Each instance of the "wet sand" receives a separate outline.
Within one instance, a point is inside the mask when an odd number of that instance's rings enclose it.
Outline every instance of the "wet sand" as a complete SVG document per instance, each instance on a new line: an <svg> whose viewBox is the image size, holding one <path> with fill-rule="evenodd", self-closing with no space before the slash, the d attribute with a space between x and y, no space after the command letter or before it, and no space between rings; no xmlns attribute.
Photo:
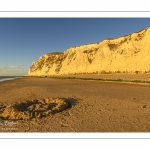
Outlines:
<svg viewBox="0 0 150 150"><path fill-rule="evenodd" d="M70 107L64 111L54 114L49 115L45 117L39 118L35 118L28 120L17 120L13 121L9 120L0 120L0 132L150 132L150 85L144 85L132 84L109 82L80 80L66 79L47 78L27 77L9 81L1 82L0 85L0 102L8 105L17 102L23 102L29 100L51 98L60 98L65 100L70 103Z"/></svg>

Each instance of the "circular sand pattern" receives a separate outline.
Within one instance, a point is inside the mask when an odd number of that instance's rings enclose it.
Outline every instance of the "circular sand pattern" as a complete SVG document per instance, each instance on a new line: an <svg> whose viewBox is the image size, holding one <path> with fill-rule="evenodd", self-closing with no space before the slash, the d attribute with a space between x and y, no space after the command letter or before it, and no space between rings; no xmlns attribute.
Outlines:
<svg viewBox="0 0 150 150"><path fill-rule="evenodd" d="M51 114L57 113L62 111L68 108L69 107L69 103L66 101L62 99L41 99L39 100L31 100L23 102L15 103L11 105L1 106L0 109L0 117L4 119L15 120L25 119L40 118L48 115Z"/></svg>

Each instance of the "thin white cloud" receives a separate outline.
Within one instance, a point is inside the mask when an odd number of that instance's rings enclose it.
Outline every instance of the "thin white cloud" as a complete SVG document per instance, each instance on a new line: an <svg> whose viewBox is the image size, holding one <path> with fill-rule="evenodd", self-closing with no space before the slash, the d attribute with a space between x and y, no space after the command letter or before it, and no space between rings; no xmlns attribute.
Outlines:
<svg viewBox="0 0 150 150"><path fill-rule="evenodd" d="M12 69L20 67L18 66L10 66L7 68L12 68Z"/></svg>
<svg viewBox="0 0 150 150"><path fill-rule="evenodd" d="M27 73L29 67L28 67L24 65L17 66L13 65L11 66L0 66L0 75L23 75Z"/></svg>
<svg viewBox="0 0 150 150"><path fill-rule="evenodd" d="M4 67L5 66L0 66L0 69L3 69Z"/></svg>
<svg viewBox="0 0 150 150"><path fill-rule="evenodd" d="M9 70L16 69L28 69L28 67L20 66L0 66L0 69L4 69L5 71L5 69Z"/></svg>

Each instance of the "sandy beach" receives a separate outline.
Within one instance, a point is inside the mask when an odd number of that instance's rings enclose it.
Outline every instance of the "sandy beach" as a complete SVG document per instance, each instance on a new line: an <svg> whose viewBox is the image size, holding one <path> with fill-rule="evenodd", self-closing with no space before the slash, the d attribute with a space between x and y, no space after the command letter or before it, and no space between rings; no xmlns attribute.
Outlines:
<svg viewBox="0 0 150 150"><path fill-rule="evenodd" d="M62 99L69 103L69 107L63 111L45 116L46 117L18 120L3 120L1 117L0 124L0 132L150 132L150 91L150 85L146 85L119 83L112 82L92 81L82 80L64 79L48 78L28 77L24 77L15 80L7 81L0 83L0 103L6 105L11 105L17 102L24 102L32 100L44 99L48 98L53 99ZM2 115L2 108L0 112Z"/></svg>

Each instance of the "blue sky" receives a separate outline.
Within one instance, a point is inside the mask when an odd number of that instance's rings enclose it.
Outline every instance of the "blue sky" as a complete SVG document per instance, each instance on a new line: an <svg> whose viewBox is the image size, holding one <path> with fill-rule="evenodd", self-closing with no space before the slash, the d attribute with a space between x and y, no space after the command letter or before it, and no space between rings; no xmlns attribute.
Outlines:
<svg viewBox="0 0 150 150"><path fill-rule="evenodd" d="M62 52L71 46L75 46L79 45L92 43L101 41L106 38L114 38L135 32L150 26L150 18L0 18L0 76L19 75L25 75L27 72L33 61L37 60L41 55L52 52Z"/></svg>

